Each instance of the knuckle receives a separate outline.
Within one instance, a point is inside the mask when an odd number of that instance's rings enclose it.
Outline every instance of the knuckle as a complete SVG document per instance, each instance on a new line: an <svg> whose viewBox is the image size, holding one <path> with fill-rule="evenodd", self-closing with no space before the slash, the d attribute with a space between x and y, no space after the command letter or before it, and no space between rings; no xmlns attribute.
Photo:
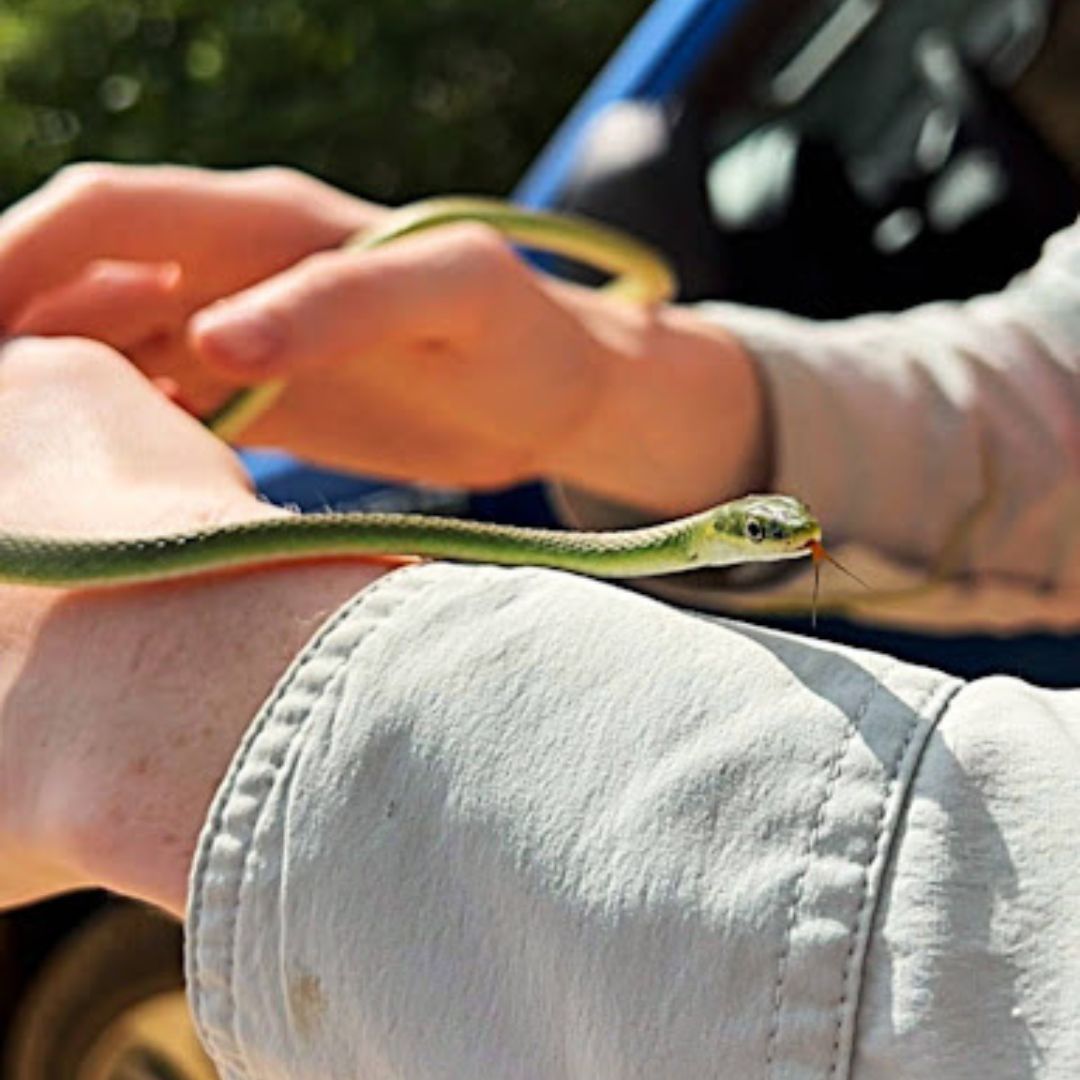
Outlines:
<svg viewBox="0 0 1080 1080"><path fill-rule="evenodd" d="M484 320L492 310L498 310L517 294L523 275L523 264L505 237L494 227L478 222L466 222L446 227L450 267L453 272L453 289L459 301L459 313L462 318L477 320Z"/></svg>
<svg viewBox="0 0 1080 1080"><path fill-rule="evenodd" d="M123 167L104 163L77 163L63 167L49 184L53 191L69 201L95 202L112 197L124 184L127 173Z"/></svg>
<svg viewBox="0 0 1080 1080"><path fill-rule="evenodd" d="M272 164L254 167L247 171L247 175L256 180L282 186L291 186L296 185L307 179L302 173L295 169L287 166Z"/></svg>
<svg viewBox="0 0 1080 1080"><path fill-rule="evenodd" d="M453 243L461 254L481 266L490 269L505 270L513 266L518 260L509 244L498 230L491 226L480 222L463 222L447 227L448 242Z"/></svg>
<svg viewBox="0 0 1080 1080"><path fill-rule="evenodd" d="M300 202L310 197L315 181L300 171L287 166L275 165L263 165L244 170L234 176L237 182L257 192L271 191Z"/></svg>

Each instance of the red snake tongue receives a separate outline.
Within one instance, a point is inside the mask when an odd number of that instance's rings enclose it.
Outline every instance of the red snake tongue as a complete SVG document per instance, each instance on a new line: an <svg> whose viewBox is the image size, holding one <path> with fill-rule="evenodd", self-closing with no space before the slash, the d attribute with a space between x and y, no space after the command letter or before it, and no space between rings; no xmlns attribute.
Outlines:
<svg viewBox="0 0 1080 1080"><path fill-rule="evenodd" d="M814 569L814 586L813 590L811 623L812 627L816 627L818 602L820 587L820 569L822 563L827 562L863 587L869 590L870 586L863 580L847 568L826 551L825 546L818 540L812 539L807 542L806 547L810 551Z"/></svg>
<svg viewBox="0 0 1080 1080"><path fill-rule="evenodd" d="M827 562L868 590L871 588L869 584L855 574L827 552L823 544L817 540L809 540L806 546L810 550L813 562L816 568L823 562Z"/></svg>

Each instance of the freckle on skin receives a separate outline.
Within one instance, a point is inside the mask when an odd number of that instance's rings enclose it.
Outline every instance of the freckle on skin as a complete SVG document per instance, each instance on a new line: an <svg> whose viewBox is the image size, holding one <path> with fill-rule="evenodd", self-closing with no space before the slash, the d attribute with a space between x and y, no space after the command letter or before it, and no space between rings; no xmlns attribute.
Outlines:
<svg viewBox="0 0 1080 1080"><path fill-rule="evenodd" d="M150 760L148 756L144 755L136 759L131 768L132 775L140 776L144 775L149 771L150 765Z"/></svg>

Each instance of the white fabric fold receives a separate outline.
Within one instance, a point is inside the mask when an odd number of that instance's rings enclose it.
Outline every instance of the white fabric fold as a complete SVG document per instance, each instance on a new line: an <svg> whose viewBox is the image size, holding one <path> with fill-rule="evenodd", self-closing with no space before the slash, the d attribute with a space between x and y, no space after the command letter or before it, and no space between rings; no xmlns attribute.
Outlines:
<svg viewBox="0 0 1080 1080"><path fill-rule="evenodd" d="M874 655L678 612L644 597L571 576L541 571L425 566L392 573L337 614L303 652L255 721L219 791L199 845L188 915L188 987L200 1031L225 1080L700 1077L1016 1078L1077 1075L1080 1053L1074 1022L1080 978L1080 873L1070 823L1080 819L1080 695L1037 691L1018 683L971 683Z"/></svg>

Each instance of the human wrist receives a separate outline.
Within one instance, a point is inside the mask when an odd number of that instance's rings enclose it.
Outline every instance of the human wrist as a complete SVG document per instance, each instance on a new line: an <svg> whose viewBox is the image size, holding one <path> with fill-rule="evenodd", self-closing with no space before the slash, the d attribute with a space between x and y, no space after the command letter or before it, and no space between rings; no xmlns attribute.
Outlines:
<svg viewBox="0 0 1080 1080"><path fill-rule="evenodd" d="M52 590L5 589L0 608L0 910L85 885L55 847L46 843L38 811L41 801L42 778L39 763L50 757L49 725L42 723L36 707L36 695L26 693L26 688L38 678L33 669L33 643L55 605L57 596Z"/></svg>
<svg viewBox="0 0 1080 1080"><path fill-rule="evenodd" d="M587 386L592 396L579 427L544 460L546 477L642 510L645 514L670 515L685 513L765 485L768 479L768 443L764 389L754 360L731 333L684 308L673 306L645 309L608 303L603 312L581 311L591 344L583 362L592 369Z"/></svg>
<svg viewBox="0 0 1080 1080"><path fill-rule="evenodd" d="M3 769L26 778L7 812L24 846L69 879L68 888L91 883L144 899L181 915L190 861L211 798L254 714L289 664L327 615L383 572L368 565L313 565L197 579L174 584L83 594L33 593L34 613L20 648L19 676L0 696L0 730L5 738Z"/></svg>

